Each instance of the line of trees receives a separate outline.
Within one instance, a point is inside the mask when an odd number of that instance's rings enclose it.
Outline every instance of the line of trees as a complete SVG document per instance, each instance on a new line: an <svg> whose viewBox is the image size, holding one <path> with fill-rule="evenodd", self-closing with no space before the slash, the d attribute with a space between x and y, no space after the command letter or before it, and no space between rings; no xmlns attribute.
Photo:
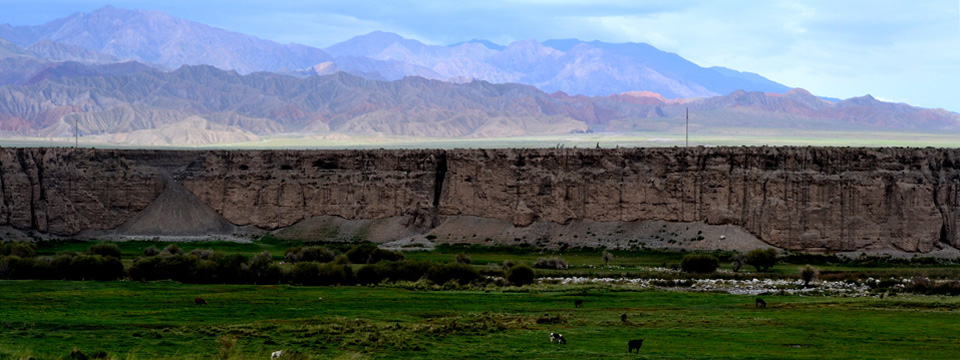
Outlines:
<svg viewBox="0 0 960 360"><path fill-rule="evenodd" d="M103 280L129 279L136 281L164 280L169 279L185 283L275 284L326 285L378 284L384 282L427 280L436 284L457 283L463 285L482 280L483 276L474 267L460 263L450 264L405 260L402 253L381 249L371 244L357 245L338 255L326 248L317 246L287 248L283 259L290 264L273 261L272 255L267 251L251 256L201 249L185 252L176 243L161 249L150 246L125 270L120 260L122 250L114 243L94 244L84 253L67 252L45 257L39 257L33 244L22 242L0 243L0 279ZM355 272L350 264L366 264Z"/></svg>

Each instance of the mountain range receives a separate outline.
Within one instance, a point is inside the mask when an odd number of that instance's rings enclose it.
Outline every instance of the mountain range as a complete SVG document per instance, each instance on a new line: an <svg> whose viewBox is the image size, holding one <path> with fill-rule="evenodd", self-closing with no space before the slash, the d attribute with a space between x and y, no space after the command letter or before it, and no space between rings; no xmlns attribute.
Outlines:
<svg viewBox="0 0 960 360"><path fill-rule="evenodd" d="M697 113L699 126L833 129L960 130L960 116L951 112L887 103L868 96L832 102L751 73L719 67L703 67L644 43L617 44L573 39L539 41L523 39L504 46L480 38L447 46L431 45L378 30L322 49L296 44L282 44L175 18L158 11L126 10L108 6L87 14L79 13L38 26L0 26L0 130L11 136L71 136L74 132L111 142L142 144L188 144L252 141L263 135L282 134L312 135L333 133L439 137L492 137L596 131L625 132L674 128L687 108Z"/></svg>

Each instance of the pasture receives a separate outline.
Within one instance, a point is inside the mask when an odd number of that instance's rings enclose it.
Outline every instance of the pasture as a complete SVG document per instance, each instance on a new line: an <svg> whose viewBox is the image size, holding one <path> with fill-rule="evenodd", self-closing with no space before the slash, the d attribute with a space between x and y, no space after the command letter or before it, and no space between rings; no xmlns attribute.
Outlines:
<svg viewBox="0 0 960 360"><path fill-rule="evenodd" d="M767 309L755 309L753 296L698 292L642 290L624 285L535 285L523 287L455 288L437 290L411 283L374 287L329 287L229 285L192 285L166 281L153 282L0 281L0 359L68 359L74 347L89 356L101 350L114 359L265 359L278 349L302 359L416 359L461 358L554 359L583 358L632 359L639 355L626 353L628 340L644 339L639 359L837 359L862 358L915 359L953 359L960 353L960 299L951 297L901 295L894 297L815 297L763 295L769 305ZM542 324L537 322L545 313L562 318L560 324ZM550 332L562 333L569 343L560 345L549 341ZM209 306L194 305L195 297L207 299ZM584 307L576 310L572 303L583 299ZM621 314L628 314L628 324L620 321Z"/></svg>

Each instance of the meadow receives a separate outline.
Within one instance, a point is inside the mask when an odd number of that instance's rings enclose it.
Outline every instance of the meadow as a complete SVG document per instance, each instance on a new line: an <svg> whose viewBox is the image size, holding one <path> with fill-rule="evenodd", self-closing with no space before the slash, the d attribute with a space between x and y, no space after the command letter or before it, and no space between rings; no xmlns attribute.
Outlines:
<svg viewBox="0 0 960 360"><path fill-rule="evenodd" d="M74 348L89 355L102 351L114 359L266 359L272 351L283 350L295 358L322 359L411 358L416 359L463 358L556 358L735 359L846 359L850 358L953 359L960 350L960 303L956 297L919 296L851 298L783 296L764 296L770 305L765 309L754 308L753 297L724 294L657 290L643 291L617 286L578 286L562 288L535 285L520 288L425 290L404 286L354 287L255 286L241 285L189 285L172 282L81 282L77 281L0 281L0 359L67 359ZM627 354L626 343L632 339L644 339L641 355ZM561 332L569 342L563 345L548 342L549 332ZM561 324L537 324L544 313L562 318ZM208 300L208 306L194 306L194 296ZM584 308L574 309L573 300L584 299ZM628 323L620 323L620 314L628 314Z"/></svg>
<svg viewBox="0 0 960 360"><path fill-rule="evenodd" d="M803 296L771 289L760 294L769 304L766 309L755 307L753 294L736 295L720 291L695 291L683 286L643 286L628 282L571 284L547 280L524 286L503 286L488 282L473 285L435 284L426 281L385 283L375 286L325 286L186 284L170 281L103 281L1 280L0 285L0 359L71 359L71 352L116 359L267 359L273 351L283 350L287 359L396 359L485 358L762 359L839 359L843 358L952 359L960 352L960 297L923 295L902 291L882 298L871 292ZM616 252L608 267L595 249L571 249L560 254L531 248L491 248L445 245L432 252L406 252L407 259L449 263L462 253L470 255L474 268L492 270L505 261L530 263L542 256L560 256L571 265L567 270L537 270L539 276L647 277L668 275L681 280L726 277L797 280L798 259L816 262L826 278L857 279L883 275L920 276L956 279L960 269L955 262L849 259L834 265L830 257L786 256L768 272L757 273L748 268L734 275L726 262L718 274L694 275L675 272L650 272L652 268L675 265L686 253L653 250ZM183 250L206 248L252 256L267 250L278 262L291 244L267 238L249 243L181 243ZM39 256L85 251L90 242L43 242L36 248ZM161 247L166 244L145 241L118 243L126 267L149 246ZM640 354L627 354L628 340L644 339ZM548 341L549 332L561 332L569 343L561 345ZM340 253L346 244L324 244ZM209 305L195 305L195 297L205 298ZM574 300L584 300L584 308L574 308Z"/></svg>

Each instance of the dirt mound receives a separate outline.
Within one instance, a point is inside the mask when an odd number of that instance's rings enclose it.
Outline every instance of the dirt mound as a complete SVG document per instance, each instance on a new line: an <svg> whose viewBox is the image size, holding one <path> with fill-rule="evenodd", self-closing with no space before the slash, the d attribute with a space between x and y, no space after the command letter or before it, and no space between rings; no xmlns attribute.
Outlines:
<svg viewBox="0 0 960 360"><path fill-rule="evenodd" d="M180 184L172 179L163 178L164 190L151 204L128 221L116 229L111 231L112 235L133 236L197 236L228 235L233 233L237 230L235 226L221 216Z"/></svg>

